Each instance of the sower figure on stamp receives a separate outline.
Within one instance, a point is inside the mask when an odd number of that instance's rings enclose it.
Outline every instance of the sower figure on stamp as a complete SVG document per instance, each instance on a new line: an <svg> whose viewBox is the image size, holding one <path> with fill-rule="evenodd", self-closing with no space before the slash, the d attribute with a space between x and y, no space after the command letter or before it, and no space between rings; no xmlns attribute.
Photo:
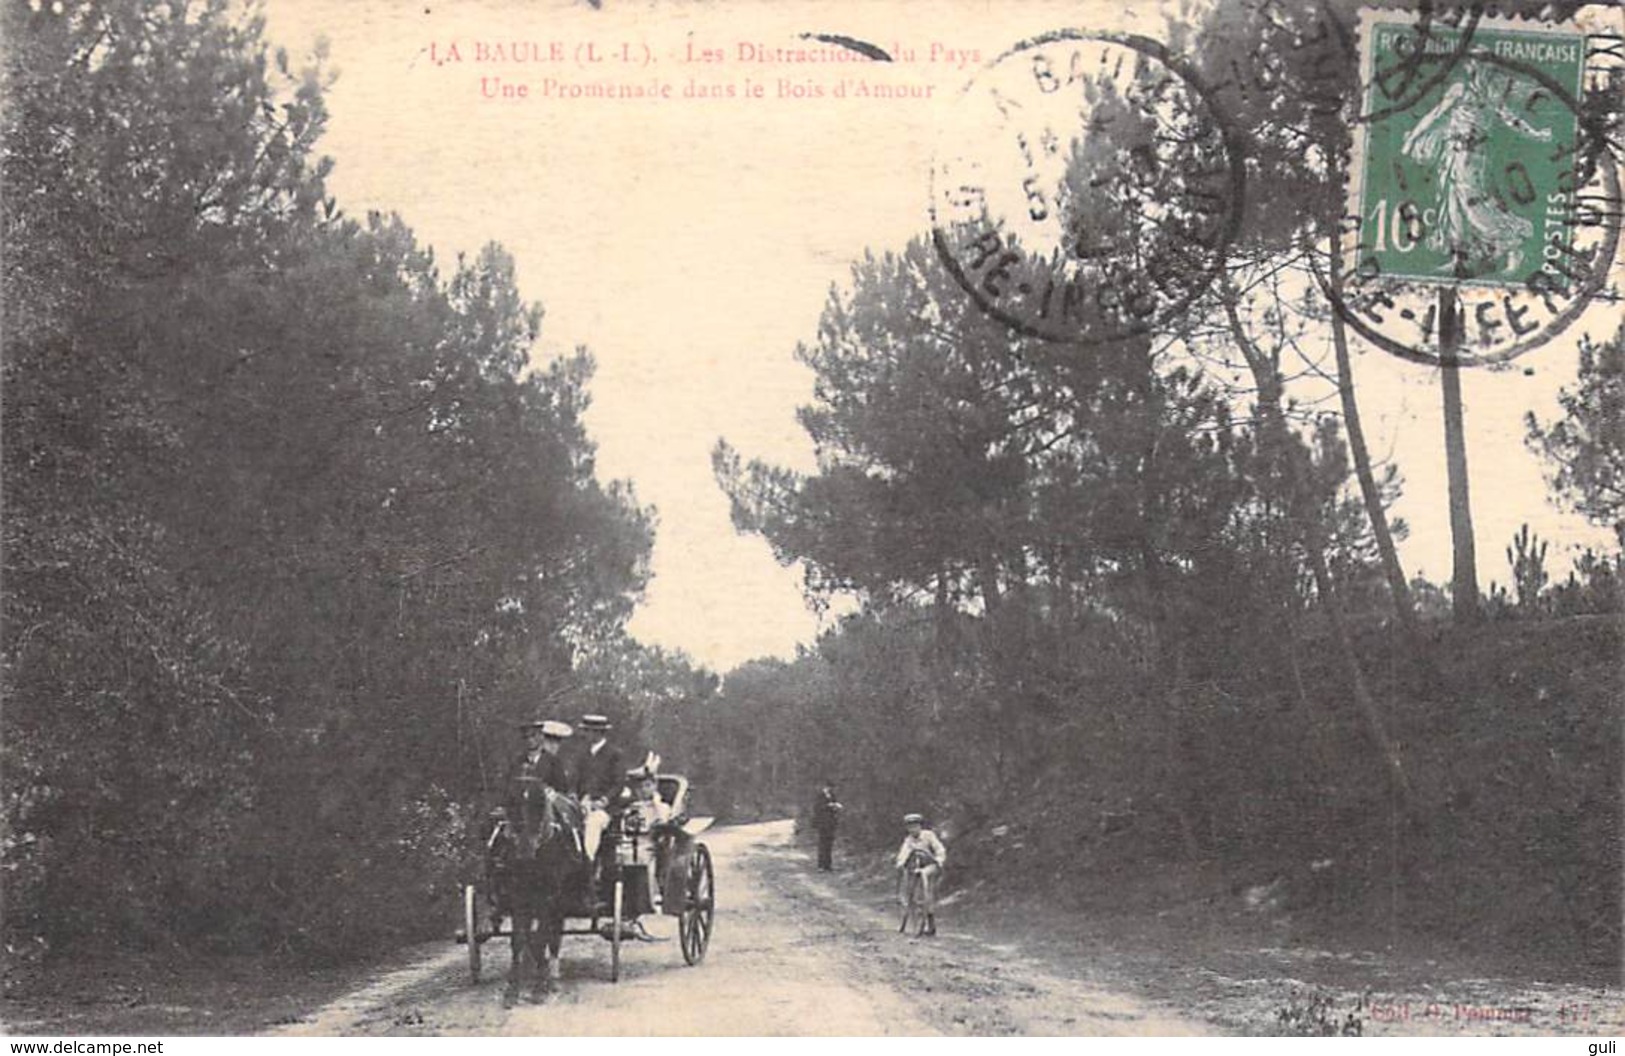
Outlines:
<svg viewBox="0 0 1625 1056"><path fill-rule="evenodd" d="M589 741L588 748L577 763L576 786L585 816L583 837L585 854L591 865L589 901L595 903L598 897L597 856L602 837L610 821L609 807L622 801L626 783L626 774L620 750L607 739L613 725L604 715L589 714L583 716L579 724Z"/></svg>
<svg viewBox="0 0 1625 1056"><path fill-rule="evenodd" d="M818 792L813 809L813 824L818 838L818 870L831 871L833 846L840 813L845 808L837 799L830 783L826 781Z"/></svg>
<svg viewBox="0 0 1625 1056"><path fill-rule="evenodd" d="M1497 122L1537 141L1550 141L1552 129L1535 126L1511 109L1497 89L1508 86L1494 84L1483 63L1469 62L1465 79L1451 84L1437 104L1407 133L1401 150L1419 164L1435 166L1438 184L1438 218L1424 236L1431 247L1452 257L1445 267L1462 274L1499 273L1516 274L1523 263L1523 245L1535 231L1534 222L1512 211L1494 188L1501 161L1490 156L1491 131Z"/></svg>

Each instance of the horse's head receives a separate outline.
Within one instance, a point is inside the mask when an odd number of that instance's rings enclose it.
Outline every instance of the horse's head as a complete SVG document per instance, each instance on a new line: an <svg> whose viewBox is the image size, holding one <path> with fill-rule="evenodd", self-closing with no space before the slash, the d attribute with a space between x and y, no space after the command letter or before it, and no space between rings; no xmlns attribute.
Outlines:
<svg viewBox="0 0 1625 1056"><path fill-rule="evenodd" d="M506 813L506 827L508 834L516 843L518 853L521 858L532 858L541 847L557 840L560 832L559 812L553 801L558 794L543 782L528 775L520 778L522 794L514 797Z"/></svg>
<svg viewBox="0 0 1625 1056"><path fill-rule="evenodd" d="M576 843L576 833L580 828L581 816L580 809L574 799L543 784L536 794L527 797L525 803L525 831L530 834L534 846L540 848L555 845L567 845L573 848Z"/></svg>

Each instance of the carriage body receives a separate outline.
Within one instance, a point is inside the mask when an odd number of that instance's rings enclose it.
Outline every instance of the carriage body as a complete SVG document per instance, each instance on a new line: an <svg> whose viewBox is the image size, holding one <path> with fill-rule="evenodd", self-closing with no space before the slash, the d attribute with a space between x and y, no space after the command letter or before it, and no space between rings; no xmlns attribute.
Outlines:
<svg viewBox="0 0 1625 1056"><path fill-rule="evenodd" d="M598 882L592 896L583 895L565 910L565 935L600 935L611 942L611 980L618 980L621 945L638 918L653 913L675 918L684 961L697 965L706 953L714 919L714 874L708 847L698 839L714 819L689 815L690 781L681 775L660 775L657 780L658 796L669 808L669 820L644 828L628 811L615 812L601 842L598 855ZM526 873L514 862L514 842L505 818L497 811L484 839L482 881L464 888L464 923L457 940L469 943L471 976L479 981L481 942L510 933L514 885L525 882ZM571 885L580 892L586 885Z"/></svg>
<svg viewBox="0 0 1625 1056"><path fill-rule="evenodd" d="M657 780L659 798L669 807L669 820L644 827L634 813L623 812L613 817L599 855L606 865L601 874L603 902L610 902L609 886L620 878L629 893L627 914L635 916L650 913L681 917L684 911L690 872L699 846L697 837L711 825L713 819L688 815L689 783L685 776L661 775Z"/></svg>

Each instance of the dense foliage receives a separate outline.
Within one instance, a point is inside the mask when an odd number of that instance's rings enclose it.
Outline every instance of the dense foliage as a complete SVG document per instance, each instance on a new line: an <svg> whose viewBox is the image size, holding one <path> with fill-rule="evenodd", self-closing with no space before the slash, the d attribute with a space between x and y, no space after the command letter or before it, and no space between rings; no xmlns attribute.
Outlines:
<svg viewBox="0 0 1625 1056"><path fill-rule="evenodd" d="M479 800L514 718L583 685L582 656L613 645L646 580L653 519L624 485L599 481L582 419L593 362L585 351L537 370L528 361L542 313L518 295L512 261L494 244L444 275L397 218L347 219L323 190L329 164L313 152L325 120L319 57L303 69L264 46L260 23L226 0L192 4L6 3L5 338L4 845L7 943L20 953L96 935L155 942L202 936L236 947L353 954L436 920L426 899L455 878L467 808Z"/></svg>
<svg viewBox="0 0 1625 1056"><path fill-rule="evenodd" d="M757 763L729 775L729 800L741 810L806 809L820 781L836 782L857 840L893 840L903 811L924 810L961 843L958 876L1003 884L1024 866L1035 876L1177 864L1214 886L1278 880L1309 918L1341 915L1464 935L1478 916L1504 914L1484 940L1551 948L1618 965L1620 931L1604 909L1619 896L1618 811L1618 768L1617 627L1594 614L1617 610L1617 563L1591 554L1565 584L1552 585L1528 532L1507 551L1517 593L1497 614L1579 620L1572 628L1500 624L1472 635L1448 625L1443 593L1398 568L1387 511L1400 481L1374 472L1360 436L1347 338L1312 274L1329 270L1325 241L1338 219L1355 92L1354 3L1283 5L1235 0L1207 6L1172 25L1171 40L1212 84L1246 150L1249 190L1231 266L1189 314L1139 341L1028 342L982 316L921 242L858 262L797 357L815 373L815 399L800 415L819 457L814 473L795 474L718 443L713 464L739 529L763 535L781 561L799 563L814 601L850 594L860 610L791 662L754 663L729 674L708 710L712 736L749 736ZM1616 347L1592 348L1564 422L1536 436L1564 468L1556 485L1605 520L1608 442L1618 431ZM1339 414L1294 402L1294 376L1327 377ZM1430 893L1462 885L1459 903Z"/></svg>
<svg viewBox="0 0 1625 1056"><path fill-rule="evenodd" d="M831 729L822 732L815 712L794 720L803 784L825 767L861 775L874 794L894 770L897 793L878 796L900 811L908 795L985 802L1008 800L1050 769L1077 765L1084 741L1099 747L1101 714L1115 711L1144 743L1101 754L1100 765L1130 758L1147 783L1138 794L1165 800L1175 815L1185 814L1180 744L1194 687L1245 682L1290 666L1293 642L1314 631L1314 600L1292 520L1311 515L1325 525L1326 553L1339 588L1355 593L1373 577L1374 556L1358 510L1339 495L1349 469L1333 418L1292 448L1305 472L1289 480L1264 448L1262 429L1236 421L1221 394L1171 357L1157 357L1144 342L1090 355L1012 338L955 292L930 250L918 242L901 253L857 265L850 291L833 294L816 343L799 354L818 374L817 402L801 416L819 451L819 471L804 478L741 457L720 444L714 462L740 527L763 533L782 559L802 561L810 592L857 591L866 611L777 677L771 668L749 667L728 676L724 698L822 699ZM1112 796L1092 780L1091 795Z"/></svg>
<svg viewBox="0 0 1625 1056"><path fill-rule="evenodd" d="M1419 927L1439 922L1432 884L1480 893L1506 935L1552 926L1617 960L1620 732L1616 678L1619 557L1589 554L1559 583L1528 530L1512 542L1497 621L1468 637L1449 627L1443 594L1399 570L1386 512L1399 478L1376 475L1363 448L1346 345L1307 263L1339 212L1353 75L1349 1L1291 5L1223 0L1174 24L1169 39L1212 84L1247 153L1250 192L1231 267L1187 317L1142 338L1068 347L1013 336L967 299L924 240L858 261L798 356L817 381L802 417L817 469L797 475L718 442L713 465L738 525L802 568L814 603L856 598L856 612L792 660L755 660L722 678L621 633L647 579L654 518L625 484L599 481L583 419L593 364L586 350L537 369L529 359L543 313L520 296L512 260L495 245L443 272L397 217L347 218L325 191L323 66L266 50L259 22L233 1L4 3L4 150L4 564L0 847L7 946L19 961L90 938L352 955L444 920L432 901L458 878L471 813L488 801L512 720L542 708L606 712L698 781L702 803L735 818L802 809L825 779L841 790L849 835L889 841L903 810L927 810L951 838L960 870L1217 864L1228 882L1290 877L1305 904L1357 913L1384 895ZM1586 346L1562 421L1529 427L1563 498L1601 524L1619 520L1620 340ZM1288 379L1320 371L1336 381L1339 414L1294 403Z"/></svg>
<svg viewBox="0 0 1625 1056"><path fill-rule="evenodd" d="M1479 940L1606 964L1617 960L1620 935L1602 910L1618 895L1618 811L1600 806L1618 795L1617 625L1617 562L1589 554L1563 584L1544 571L1545 547L1525 529L1506 551L1518 598L1493 605L1500 620L1476 634L1450 628L1442 593L1419 580L1423 635L1400 633L1335 417L1287 432L1283 418L1237 420L1225 398L1178 355L1131 347L1070 359L1012 338L968 307L920 244L857 264L850 286L833 293L815 341L798 354L817 373L816 400L801 416L820 454L816 472L800 476L717 446L714 465L740 528L762 534L782 560L801 562L811 596L856 595L860 610L792 661L759 661L729 672L715 697L689 703L704 740L741 746L714 775L719 804L744 816L807 811L813 788L832 780L848 808L844 825L856 848L894 840L904 811L926 810L956 843L960 882L1008 884L1015 868L1036 877L1174 866L1221 888L1276 882L1305 921L1339 920L1368 934L1413 927L1456 936L1479 914L1498 918ZM1439 883L1464 892L1459 902L1429 895ZM1554 824L1574 838L1541 835Z"/></svg>
<svg viewBox="0 0 1625 1056"><path fill-rule="evenodd" d="M1585 337L1581 342L1577 388L1559 394L1564 417L1543 426L1532 413L1527 417L1528 442L1546 458L1552 467L1551 483L1558 496L1593 522L1611 527L1625 547L1625 329L1606 342L1600 344Z"/></svg>

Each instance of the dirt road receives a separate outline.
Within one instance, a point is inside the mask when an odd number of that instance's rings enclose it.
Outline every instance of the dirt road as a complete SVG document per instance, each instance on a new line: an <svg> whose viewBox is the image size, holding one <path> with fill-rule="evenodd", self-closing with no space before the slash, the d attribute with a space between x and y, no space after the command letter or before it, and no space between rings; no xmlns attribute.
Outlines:
<svg viewBox="0 0 1625 1056"><path fill-rule="evenodd" d="M1015 951L954 934L947 918L940 939L905 939L881 906L860 903L809 867L804 850L792 846L789 821L714 830L706 836L717 861L718 921L707 958L698 968L684 966L670 919L650 921L650 931L668 941L627 945L619 984L608 983L609 945L594 937L570 937L564 947L562 992L544 1005L502 1009L500 1000L507 959L506 939L487 943L484 982L470 984L464 948L449 944L276 1032L297 1035L644 1035L1192 1034L1202 1026L1128 996L1050 974Z"/></svg>

